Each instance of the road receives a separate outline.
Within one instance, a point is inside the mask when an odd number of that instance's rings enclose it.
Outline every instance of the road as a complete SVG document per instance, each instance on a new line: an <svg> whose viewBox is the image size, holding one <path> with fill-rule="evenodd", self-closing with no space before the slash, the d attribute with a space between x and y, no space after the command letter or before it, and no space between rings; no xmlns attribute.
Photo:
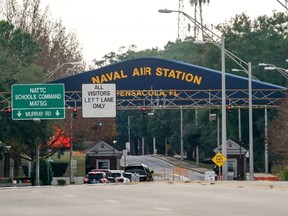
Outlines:
<svg viewBox="0 0 288 216"><path fill-rule="evenodd" d="M173 171L174 165L158 158L150 155L138 156L127 155L126 162L127 165L132 164L144 164L146 165L154 171L154 181L173 180L180 180L184 181L189 180L193 181L196 180L201 180L199 181L205 180L205 176L203 173L195 172L191 170L188 170L188 178L179 175L175 173L173 177ZM57 185L57 179L64 179L68 182L66 183L69 184L69 178L65 177L54 177L52 181L52 185ZM74 177L74 182L78 185L83 183L83 177ZM124 159L123 156L120 160L120 165L124 167Z"/></svg>
<svg viewBox="0 0 288 216"><path fill-rule="evenodd" d="M156 216L218 215L225 216L269 216L273 215L282 216L287 216L288 208L287 202L288 192L288 182L253 182L249 181L243 182L236 181L211 183L203 181L194 181L189 183L171 182L160 182L134 183L125 185L121 184L93 185L79 185L13 188L0 188L0 215L7 216L52 216L50 215L65 216L94 215L112 215L141 216L145 215Z"/></svg>
<svg viewBox="0 0 288 216"><path fill-rule="evenodd" d="M161 160L156 157L150 155L138 156L127 155L126 159L126 163L127 165L132 164L144 164L146 165L154 171L154 176L155 181L160 180L164 179L161 177L165 177L167 179L173 179L173 171L174 165L165 161ZM203 174L189 170L188 171L188 179L191 180L204 180L205 178L204 174ZM120 162L121 166L124 166L124 158L121 158ZM176 176L174 176L175 180Z"/></svg>

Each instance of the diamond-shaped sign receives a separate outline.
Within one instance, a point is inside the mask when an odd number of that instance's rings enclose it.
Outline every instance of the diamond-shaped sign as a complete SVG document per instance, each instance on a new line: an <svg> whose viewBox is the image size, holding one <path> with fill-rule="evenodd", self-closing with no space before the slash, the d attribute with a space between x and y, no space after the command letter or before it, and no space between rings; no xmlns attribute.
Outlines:
<svg viewBox="0 0 288 216"><path fill-rule="evenodd" d="M212 161L219 167L221 167L226 161L228 159L219 152L212 158Z"/></svg>

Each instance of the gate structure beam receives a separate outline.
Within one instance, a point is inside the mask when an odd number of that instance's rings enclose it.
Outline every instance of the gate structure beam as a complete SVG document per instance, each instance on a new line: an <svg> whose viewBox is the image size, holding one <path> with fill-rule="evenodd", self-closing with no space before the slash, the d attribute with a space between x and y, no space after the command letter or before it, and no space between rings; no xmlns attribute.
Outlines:
<svg viewBox="0 0 288 216"><path fill-rule="evenodd" d="M184 109L221 109L221 89L217 90L175 90L174 95L170 96L164 92L169 92L164 90L151 90L150 95L142 96L128 96L122 97L120 93L124 90L118 90L116 98L116 105L118 110L135 110L144 106L148 109L180 109L181 106ZM261 109L278 107L278 105L287 89L253 89L252 94L253 108L261 108ZM248 89L226 89L226 98L227 104L230 104L234 108L239 108L248 109L249 105L249 94ZM65 91L65 107L68 109L75 106L82 108L82 91ZM11 106L11 92L0 92L0 111L5 111L7 107ZM164 96L153 96L158 94L162 91ZM130 92L134 90L126 90Z"/></svg>

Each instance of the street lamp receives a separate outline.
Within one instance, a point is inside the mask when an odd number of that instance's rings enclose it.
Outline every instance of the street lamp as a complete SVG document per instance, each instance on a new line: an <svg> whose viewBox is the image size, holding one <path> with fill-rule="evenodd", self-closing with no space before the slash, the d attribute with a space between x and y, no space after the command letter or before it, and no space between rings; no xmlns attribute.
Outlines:
<svg viewBox="0 0 288 216"><path fill-rule="evenodd" d="M64 63L58 66L54 69L51 71L46 75L44 80L46 80L52 76L60 69L64 66L67 65L78 65L83 63L79 62L67 62L65 63Z"/></svg>
<svg viewBox="0 0 288 216"><path fill-rule="evenodd" d="M265 151L264 149L265 155L265 173L268 173L269 171L269 166L268 156L269 158L268 151L268 121L267 110L267 106L265 106ZM277 71L283 76L287 79L288 79L288 70L283 68L277 67L275 65L271 64L264 63L260 63L257 65L265 67L264 68L264 70L275 70ZM288 62L288 59L286 59L286 62Z"/></svg>
<svg viewBox="0 0 288 216"><path fill-rule="evenodd" d="M249 136L250 156L250 163L253 166L250 169L251 180L253 180L254 171L253 158L253 136L252 131L253 133L252 126L252 88L251 75L252 77L251 68L251 62L247 63L240 58L229 51L225 49L225 41L223 35L221 37L216 34L205 26L200 23L189 15L182 11L164 9L160 9L159 12L162 13L170 13L174 12L182 14L195 24L199 28L200 28L207 37L211 39L216 46L221 49L221 56L222 78L222 154L227 158L227 145L226 140L227 142L226 125L226 97L225 90L226 92L225 79L225 53L229 57L243 69L243 71L247 73L250 81L249 82L249 130L250 138ZM223 168L223 179L227 181L227 176L228 172L227 167L227 163L224 163ZM217 42L214 38L215 36L219 41L221 38L221 43Z"/></svg>
<svg viewBox="0 0 288 216"><path fill-rule="evenodd" d="M202 30L206 37L210 39L211 41L208 42L209 44L209 42L212 43L220 49L221 49L221 37L212 31L204 25L199 22L193 18L189 15L182 11L165 9L159 9L158 12L161 13L172 13L174 12L183 14L186 17L192 22L194 23L196 27ZM238 66L242 68L244 72L246 72L248 75L247 67L248 69L248 63L243 60L228 50L224 47L224 51L227 56L235 62ZM208 41L200 41L198 40L193 43L201 44L205 44ZM215 38L219 40L217 42L215 39ZM252 77L255 79L258 79L254 77Z"/></svg>
<svg viewBox="0 0 288 216"><path fill-rule="evenodd" d="M222 152L223 156L227 158L227 142L226 121L226 91L225 70L225 40L224 35L220 37L198 22L190 16L187 14L181 11L164 9L160 9L159 12L162 13L173 13L171 12L181 13L185 16L191 21L198 27L203 30L206 30L213 34L212 35L218 37L216 38L221 39L221 45L220 43L215 41L215 45L219 47L221 50L221 68L222 74L221 78L222 86L221 84L222 96ZM228 168L227 163L224 163L222 168L223 170L223 179L227 181L228 173ZM213 37L208 34L205 32L206 36L207 35L214 41ZM181 153L183 152L181 148ZM181 157L183 157L182 154ZM182 144L181 147L182 149Z"/></svg>
<svg viewBox="0 0 288 216"><path fill-rule="evenodd" d="M264 70L275 70L277 71L283 76L287 79L288 79L288 69L281 68L276 66L272 64L262 63L257 64L260 66L263 66L264 68ZM288 59L286 59L286 62L288 62Z"/></svg>

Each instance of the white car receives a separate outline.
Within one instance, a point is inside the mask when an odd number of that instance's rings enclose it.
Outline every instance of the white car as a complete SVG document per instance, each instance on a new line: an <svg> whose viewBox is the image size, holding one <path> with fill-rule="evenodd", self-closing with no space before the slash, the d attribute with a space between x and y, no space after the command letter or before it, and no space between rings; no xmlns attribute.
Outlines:
<svg viewBox="0 0 288 216"><path fill-rule="evenodd" d="M128 178L124 177L124 171L122 170L111 170L111 173L112 175L115 179L117 183L126 183L124 184L130 183L130 180Z"/></svg>

